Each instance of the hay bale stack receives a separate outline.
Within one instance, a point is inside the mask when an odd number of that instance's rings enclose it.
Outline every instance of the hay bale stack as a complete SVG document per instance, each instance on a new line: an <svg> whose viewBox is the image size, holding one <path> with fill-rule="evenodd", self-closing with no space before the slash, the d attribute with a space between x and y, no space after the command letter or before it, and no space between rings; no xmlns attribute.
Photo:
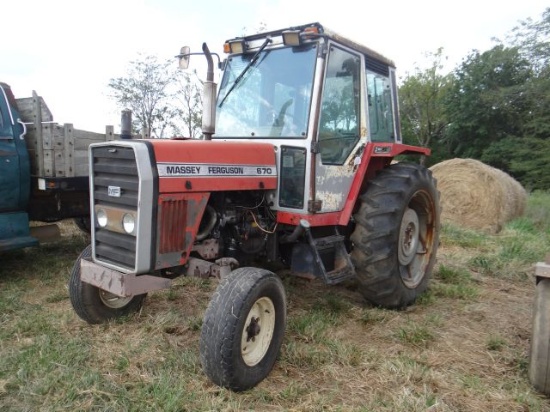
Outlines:
<svg viewBox="0 0 550 412"><path fill-rule="evenodd" d="M430 169L437 180L437 186L441 194L442 221L469 228L483 230L493 234L500 231L505 223L523 214L526 205L527 193L520 183L504 172L473 159L451 159L434 165Z"/></svg>

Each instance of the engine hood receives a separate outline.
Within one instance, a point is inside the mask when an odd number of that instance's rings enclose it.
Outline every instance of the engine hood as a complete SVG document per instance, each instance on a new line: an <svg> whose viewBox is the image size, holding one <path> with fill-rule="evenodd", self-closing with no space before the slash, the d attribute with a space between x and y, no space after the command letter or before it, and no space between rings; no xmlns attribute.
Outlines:
<svg viewBox="0 0 550 412"><path fill-rule="evenodd" d="M154 150L159 181L159 189L161 193L233 190L275 189L277 184L277 176L275 147L269 143L202 140L149 140Z"/></svg>

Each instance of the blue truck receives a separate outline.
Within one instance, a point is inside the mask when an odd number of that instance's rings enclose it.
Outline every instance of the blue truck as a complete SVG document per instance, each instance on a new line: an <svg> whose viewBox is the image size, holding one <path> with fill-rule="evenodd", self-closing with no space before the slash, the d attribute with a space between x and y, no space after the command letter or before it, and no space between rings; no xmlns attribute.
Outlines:
<svg viewBox="0 0 550 412"><path fill-rule="evenodd" d="M39 245L39 240L53 236L60 231L53 223L65 219L73 219L81 228L86 229L89 219L89 192L87 152L89 144L117 139L112 126L107 126L104 134L75 129L72 124L61 125L54 122L53 117L43 98L33 91L32 97L16 98L8 84L0 82L0 252L9 250L35 246ZM44 222L48 224L36 224L31 227L30 222Z"/></svg>

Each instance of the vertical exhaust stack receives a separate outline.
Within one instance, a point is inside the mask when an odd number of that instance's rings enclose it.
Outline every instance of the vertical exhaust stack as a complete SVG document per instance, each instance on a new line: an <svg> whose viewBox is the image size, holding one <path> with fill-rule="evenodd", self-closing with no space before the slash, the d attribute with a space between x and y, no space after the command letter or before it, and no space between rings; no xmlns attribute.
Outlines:
<svg viewBox="0 0 550 412"><path fill-rule="evenodd" d="M214 81L214 75L212 55L206 43L203 43L202 49L206 57L208 65L207 74L207 78L204 84L203 95L203 106L202 129L205 140L211 140L212 136L215 132L216 105L217 85Z"/></svg>
<svg viewBox="0 0 550 412"><path fill-rule="evenodd" d="M121 111L121 132L120 139L132 139L132 111L128 109L126 109Z"/></svg>

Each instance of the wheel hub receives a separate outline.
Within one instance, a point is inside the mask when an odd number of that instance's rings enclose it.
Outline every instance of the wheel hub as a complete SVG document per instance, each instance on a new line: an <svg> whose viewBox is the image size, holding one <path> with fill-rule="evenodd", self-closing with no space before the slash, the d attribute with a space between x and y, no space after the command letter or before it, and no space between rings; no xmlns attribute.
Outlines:
<svg viewBox="0 0 550 412"><path fill-rule="evenodd" d="M409 208L404 213L399 234L398 253L398 258L401 265L406 266L412 262L416 255L419 242L419 221L417 213L413 209Z"/></svg>
<svg viewBox="0 0 550 412"><path fill-rule="evenodd" d="M255 341L255 337L260 333L261 329L260 325L259 324L259 317L253 318L255 317L252 317L250 323L246 328L247 336L247 342L251 342L250 341L254 342Z"/></svg>
<svg viewBox="0 0 550 412"><path fill-rule="evenodd" d="M275 326L275 310L274 305L271 299L267 297L262 297L256 301L250 310L247 317L241 339L241 354L244 362L249 366L254 366L260 362L266 354L270 346L273 337Z"/></svg>
<svg viewBox="0 0 550 412"><path fill-rule="evenodd" d="M100 289L99 294L100 299L104 305L112 309L117 309L125 307L128 303L132 300L133 296L124 297L120 297L114 294Z"/></svg>

